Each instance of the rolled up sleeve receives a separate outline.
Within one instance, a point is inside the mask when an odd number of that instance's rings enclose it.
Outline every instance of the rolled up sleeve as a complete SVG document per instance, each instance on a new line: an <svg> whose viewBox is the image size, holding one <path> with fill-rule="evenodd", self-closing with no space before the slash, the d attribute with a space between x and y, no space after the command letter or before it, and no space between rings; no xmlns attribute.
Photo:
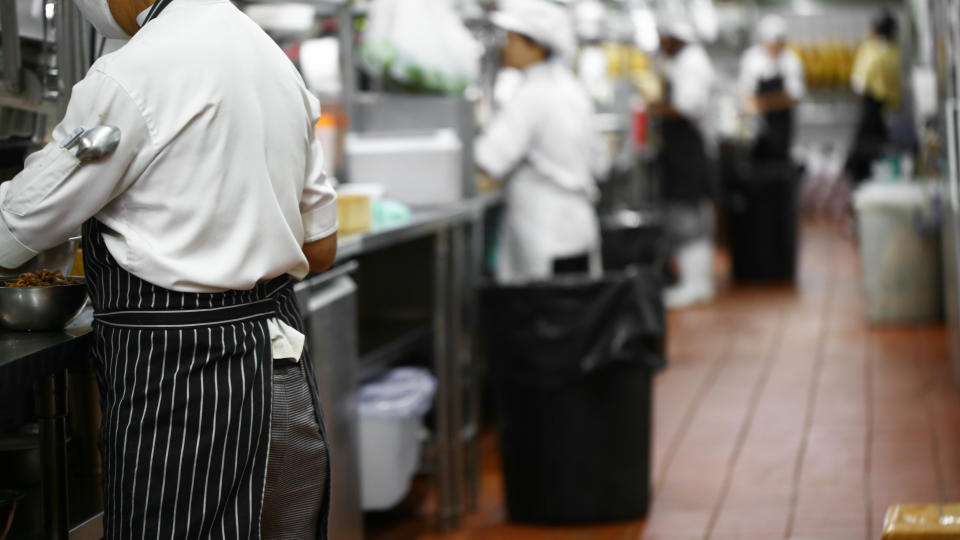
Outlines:
<svg viewBox="0 0 960 540"><path fill-rule="evenodd" d="M502 181L529 152L534 133L536 104L530 102L526 93L522 91L505 105L503 109L496 114L488 127L476 141L474 151L477 165L493 177Z"/></svg>
<svg viewBox="0 0 960 540"><path fill-rule="evenodd" d="M802 62L798 55L790 50L784 52L784 56L783 64L785 81L785 88L787 93L793 100L798 101L802 100L806 94L805 74Z"/></svg>
<svg viewBox="0 0 960 540"><path fill-rule="evenodd" d="M53 131L53 141L27 158L24 168L16 177L0 187L0 266L11 267L18 266L39 252L61 243L77 231L84 221L96 214L131 185L144 170L155 155L148 127L136 103L117 81L95 68L74 88L64 119ZM116 126L121 132L121 140L115 152L99 160L81 163L70 150L60 148L60 143L77 127L91 128L102 125Z"/></svg>
<svg viewBox="0 0 960 540"><path fill-rule="evenodd" d="M714 77L713 72L708 60L695 52L691 51L682 56L673 70L671 78L671 104L680 114L691 120L699 120L705 117L709 111L711 93L713 88Z"/></svg>
<svg viewBox="0 0 960 540"><path fill-rule="evenodd" d="M311 141L308 159L307 176L305 187L300 200L300 209L305 234L304 243L312 242L336 234L338 227L338 222L336 201L337 196L326 175L324 168L324 157L323 148L314 136Z"/></svg>
<svg viewBox="0 0 960 540"><path fill-rule="evenodd" d="M759 76L758 62L755 48L750 48L741 56L740 65L740 72L738 80L738 88L742 99L746 99L756 94Z"/></svg>

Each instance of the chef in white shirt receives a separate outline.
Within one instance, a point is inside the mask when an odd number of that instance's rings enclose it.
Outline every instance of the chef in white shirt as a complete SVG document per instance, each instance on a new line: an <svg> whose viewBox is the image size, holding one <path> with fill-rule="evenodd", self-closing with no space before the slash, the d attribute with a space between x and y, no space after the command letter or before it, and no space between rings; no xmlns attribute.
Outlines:
<svg viewBox="0 0 960 540"><path fill-rule="evenodd" d="M708 149L709 137L708 125L715 74L710 60L703 48L696 41L696 33L690 22L674 17L661 19L658 29L661 38L662 74L666 86L663 100L651 105L651 110L660 120L662 143L660 158L662 183L661 194L665 205L667 233L679 271L679 283L666 291L665 300L669 307L681 307L710 300L714 295L713 260L713 214L711 198L714 168Z"/></svg>
<svg viewBox="0 0 960 540"><path fill-rule="evenodd" d="M103 412L101 435L106 538L325 538L329 471L321 410L291 282L330 267L336 248L335 194L325 177L322 151L313 133L321 110L293 66L271 39L227 0L76 0L78 6L104 37L130 39L124 47L97 60L85 78L75 86L65 116L46 147L29 157L21 174L0 187L0 266L14 267L62 241L83 225L85 268L95 315L95 348ZM73 130L116 127L122 136L115 151L96 161L80 161L68 141Z"/></svg>
<svg viewBox="0 0 960 540"><path fill-rule="evenodd" d="M782 17L775 15L767 15L759 22L757 31L758 44L748 49L741 58L739 84L746 110L759 116L761 123L753 151L754 158L763 161L777 161L784 162L788 160L794 132L794 108L805 94L804 72L801 60L796 53L786 47L787 27Z"/></svg>
<svg viewBox="0 0 960 540"><path fill-rule="evenodd" d="M600 233L594 202L598 196L596 181L609 168L609 158L600 135L592 128L593 102L567 65L575 44L572 21L564 9L545 0L513 0L492 17L494 24L508 33L502 54L504 65L522 71L523 79L512 98L497 112L475 144L476 163L494 179L505 181L506 200L500 235L496 276L501 283L518 283L547 279L559 273L600 273Z"/></svg>

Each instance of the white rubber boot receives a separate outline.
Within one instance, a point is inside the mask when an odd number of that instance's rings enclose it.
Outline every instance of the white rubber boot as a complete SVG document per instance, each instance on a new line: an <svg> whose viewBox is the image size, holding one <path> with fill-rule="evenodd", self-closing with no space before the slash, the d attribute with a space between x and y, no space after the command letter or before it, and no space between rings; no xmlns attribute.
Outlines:
<svg viewBox="0 0 960 540"><path fill-rule="evenodd" d="M680 283L665 290L664 304L669 308L680 308L708 302L715 297L714 274L714 247L711 241L707 239L702 239L687 244L680 249L677 255L680 278Z"/></svg>

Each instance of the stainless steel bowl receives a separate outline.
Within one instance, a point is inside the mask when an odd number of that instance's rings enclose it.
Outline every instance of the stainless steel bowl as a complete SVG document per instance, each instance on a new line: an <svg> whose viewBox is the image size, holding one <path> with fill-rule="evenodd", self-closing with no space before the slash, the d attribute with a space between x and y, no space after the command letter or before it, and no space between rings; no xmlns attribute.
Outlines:
<svg viewBox="0 0 960 540"><path fill-rule="evenodd" d="M77 250L83 245L81 236L76 236L59 245L39 253L33 258L17 268L6 268L0 267L0 274L7 275L14 275L29 272L35 272L44 269L55 271L59 270L65 275L69 274L72 270Z"/></svg>
<svg viewBox="0 0 960 540"><path fill-rule="evenodd" d="M33 287L0 287L0 326L6 329L16 331L45 331L62 330L75 318L84 306L87 296L86 283L84 277L73 277L80 284Z"/></svg>

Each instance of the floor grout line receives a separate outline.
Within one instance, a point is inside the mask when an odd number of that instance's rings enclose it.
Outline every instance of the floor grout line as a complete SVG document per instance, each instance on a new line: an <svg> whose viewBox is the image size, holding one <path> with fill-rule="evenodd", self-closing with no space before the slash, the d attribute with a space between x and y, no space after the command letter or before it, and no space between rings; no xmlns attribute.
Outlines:
<svg viewBox="0 0 960 540"><path fill-rule="evenodd" d="M917 345L915 349L920 357L917 363L924 367L924 390L922 394L926 397L925 401L928 414L931 419L931 438L932 442L931 451L940 497L940 502L949 502L949 492L945 478L939 439L936 402L937 396L934 377L929 355L920 330L914 330Z"/></svg>
<svg viewBox="0 0 960 540"><path fill-rule="evenodd" d="M793 482L790 499L790 506L784 539L789 539L792 535L795 523L804 461L807 449L809 435L813 425L817 398L821 379L823 362L826 351L827 334L829 326L828 322L833 309L833 292L836 285L835 275L830 271L821 320L821 325L811 380L804 422L804 431L795 464Z"/></svg>
<svg viewBox="0 0 960 540"><path fill-rule="evenodd" d="M876 399L874 390L877 355L875 353L876 341L868 338L864 371L865 383L865 421L866 425L864 470L864 494L866 510L866 540L872 540L873 520L873 494L872 469L873 465L872 454L874 444L875 412Z"/></svg>
<svg viewBox="0 0 960 540"><path fill-rule="evenodd" d="M690 429L696 415L703 403L707 394L713 386L719 374L726 365L732 352L735 339L734 334L728 334L723 352L717 358L706 374L691 403L684 415L679 428L670 445L652 489L653 493L653 500L651 506L656 503L656 496L666 479L675 456Z"/></svg>
<svg viewBox="0 0 960 540"><path fill-rule="evenodd" d="M733 482L733 475L743 447L750 432L760 400L769 380L775 361L779 356L783 343L784 334L787 326L788 314L784 311L777 325L774 338L769 346L770 350L765 360L749 401L743 423L739 432L730 458L722 485L720 495L712 513L705 532L704 540L709 540L720 517Z"/></svg>

